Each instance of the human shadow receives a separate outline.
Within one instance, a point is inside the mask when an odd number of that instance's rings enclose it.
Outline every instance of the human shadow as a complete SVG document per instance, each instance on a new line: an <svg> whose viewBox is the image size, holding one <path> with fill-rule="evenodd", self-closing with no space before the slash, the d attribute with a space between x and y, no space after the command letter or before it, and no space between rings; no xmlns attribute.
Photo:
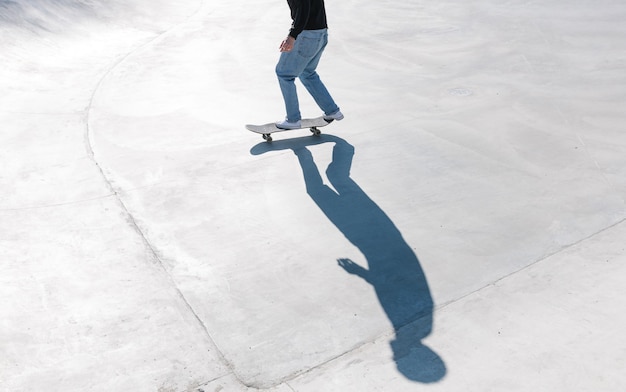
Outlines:
<svg viewBox="0 0 626 392"><path fill-rule="evenodd" d="M307 193L328 218L343 234L353 244L360 250L367 260L367 269L348 259L339 259L338 264L347 272L361 278L373 286L379 301L395 331L394 339L390 343L398 370L408 379L429 384L440 380L446 375L446 368L442 359L421 341L431 333L433 322L433 301L424 272L416 255L404 239L401 233L389 217L359 186L350 176L355 148L340 137L325 134L315 138L309 137L259 144L250 151L255 155L274 150L291 149L297 157L303 172ZM325 184L308 145L334 142L332 161L325 172L334 190Z"/></svg>

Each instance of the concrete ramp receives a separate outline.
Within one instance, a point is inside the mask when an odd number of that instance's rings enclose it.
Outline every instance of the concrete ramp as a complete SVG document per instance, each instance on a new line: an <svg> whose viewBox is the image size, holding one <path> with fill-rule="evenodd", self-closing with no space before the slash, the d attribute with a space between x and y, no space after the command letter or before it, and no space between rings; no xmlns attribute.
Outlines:
<svg viewBox="0 0 626 392"><path fill-rule="evenodd" d="M252 391L618 391L625 382L625 316L626 155L625 102L626 5L614 1L561 3L450 1L434 4L327 2L331 39L318 71L347 118L323 128L321 137L304 130L277 134L271 144L243 128L245 123L265 123L285 116L274 71L279 45L290 25L288 6L282 2L126 1L0 1L0 52L4 61L0 76L0 297L0 391ZM322 114L300 85L301 110L308 118Z"/></svg>

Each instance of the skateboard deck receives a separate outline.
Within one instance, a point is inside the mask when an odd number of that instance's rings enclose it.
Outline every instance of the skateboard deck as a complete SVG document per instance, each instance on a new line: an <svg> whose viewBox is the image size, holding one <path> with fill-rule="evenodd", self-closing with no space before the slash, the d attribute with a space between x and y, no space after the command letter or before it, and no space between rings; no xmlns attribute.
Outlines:
<svg viewBox="0 0 626 392"><path fill-rule="evenodd" d="M291 129L281 129L277 127L275 123L269 123L261 125L254 125L248 124L245 126L249 131L261 134L264 140L271 142L272 138L271 134L277 132L291 131L299 129L304 129L309 128L312 133L317 136L321 134L320 127L323 127L331 123L334 120L326 120L322 117L316 117L318 118L305 119L301 119L301 128Z"/></svg>

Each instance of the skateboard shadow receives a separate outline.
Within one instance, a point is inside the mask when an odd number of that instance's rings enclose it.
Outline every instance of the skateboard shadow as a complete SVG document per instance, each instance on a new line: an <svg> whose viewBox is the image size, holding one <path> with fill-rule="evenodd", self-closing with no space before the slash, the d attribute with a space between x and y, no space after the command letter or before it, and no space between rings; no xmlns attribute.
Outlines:
<svg viewBox="0 0 626 392"><path fill-rule="evenodd" d="M390 343L398 370L408 379L424 383L432 383L441 380L446 375L446 368L442 359L421 341L431 333L433 322L433 302L424 272L416 255L404 239L401 233L384 211L368 196L349 175L355 150L353 146L339 137L324 134L319 137L296 138L269 143L260 143L252 148L251 154L257 155L270 151L291 149L297 157L305 180L307 193L328 218L343 234L353 244L362 252L367 261L367 269L348 259L339 259L337 264L347 272L357 276L373 286L381 305L394 328L395 336ZM325 172L335 190L325 184L308 146L322 143L335 143L331 162Z"/></svg>

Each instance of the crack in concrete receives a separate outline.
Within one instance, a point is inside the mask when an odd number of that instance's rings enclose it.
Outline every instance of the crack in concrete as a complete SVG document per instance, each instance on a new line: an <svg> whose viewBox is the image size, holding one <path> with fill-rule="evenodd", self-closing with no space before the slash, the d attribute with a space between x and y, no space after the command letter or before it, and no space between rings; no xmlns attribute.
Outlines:
<svg viewBox="0 0 626 392"><path fill-rule="evenodd" d="M138 45L113 63L104 73L96 85L90 97L88 105L85 110L84 119L85 128L84 143L89 159L94 163L111 194L107 197L114 197L126 217L130 227L135 231L152 257L160 266L169 279L177 294L189 311L197 321L211 343L219 359L222 363L230 372L225 375L220 376L215 379L223 378L228 374L232 374L241 385L245 385L237 375L232 364L226 359L222 351L212 337L207 325L203 321L180 289L175 279L167 268L163 256L159 254L156 248L150 241L139 225L113 184L96 158L92 140L93 131L90 122L94 102L97 94L106 79L112 72L129 58L139 51L160 40L174 30L188 23L193 17L197 15L204 6L205 2L201 0L197 9L183 21Z"/></svg>
<svg viewBox="0 0 626 392"><path fill-rule="evenodd" d="M167 275L181 300L199 323L217 352L222 363L229 369L229 373L215 378L208 383L224 378L229 374L233 376L240 385L259 390L275 388L282 385L295 392L289 382L338 360L380 339L395 333L395 331L387 330L375 338L362 343L306 370L289 374L267 388L258 388L252 383L245 383L237 374L233 364L226 359L222 351L212 337L207 325L205 324L179 288L176 281L165 265L165 260L145 234L113 185L96 158L91 138L93 134L90 123L90 116L95 98L101 86L109 75L135 53L163 38L177 28L187 23L201 11L205 4L202 0L198 9L184 21L137 46L109 67L97 84L91 96L85 115L86 132L85 137L85 146L90 159L96 166L111 193L110 197L115 197L133 230L139 235L146 248ZM626 217L619 221L575 242L571 243L528 264L487 284L446 303L436 306L435 310L441 310L502 281L575 246L625 222ZM587 149L583 140L577 135L590 158L609 184L613 185L600 166ZM406 324L400 329L406 328L420 319L416 319ZM399 121L399 123L407 123L414 120Z"/></svg>
<svg viewBox="0 0 626 392"><path fill-rule="evenodd" d="M624 218L584 238L565 246L558 250L542 257L519 269L497 279L492 282L446 303L436 306L435 310L439 311L466 298L482 291L483 290L522 272L554 256L593 238L617 226L626 222L626 216ZM387 336L391 336L394 332L387 331L381 334L377 337L352 348L336 356L305 371L293 374L284 378L282 382L274 385L274 387L283 384L295 391L289 384L289 382L312 372L337 360L374 342ZM419 318L408 323L398 330L404 329L417 322L421 319Z"/></svg>

